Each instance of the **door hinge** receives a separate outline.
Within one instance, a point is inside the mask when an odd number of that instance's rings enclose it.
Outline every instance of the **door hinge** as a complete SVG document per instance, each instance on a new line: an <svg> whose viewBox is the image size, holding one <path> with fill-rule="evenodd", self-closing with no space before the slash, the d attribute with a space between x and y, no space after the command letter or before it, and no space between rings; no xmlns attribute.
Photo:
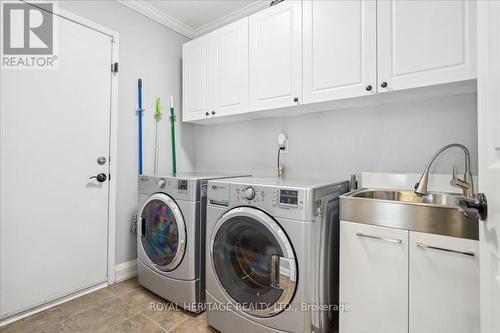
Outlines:
<svg viewBox="0 0 500 333"><path fill-rule="evenodd" d="M119 67L119 66L118 62L116 62L112 64L111 67L111 71L114 73L118 73Z"/></svg>

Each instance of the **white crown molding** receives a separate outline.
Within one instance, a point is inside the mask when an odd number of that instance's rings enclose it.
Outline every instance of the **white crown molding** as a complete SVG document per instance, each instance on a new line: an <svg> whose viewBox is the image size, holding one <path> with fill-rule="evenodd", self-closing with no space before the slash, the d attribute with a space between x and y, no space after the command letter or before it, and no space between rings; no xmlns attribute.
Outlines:
<svg viewBox="0 0 500 333"><path fill-rule="evenodd" d="M175 18L160 11L155 7L151 5L146 1L140 0L135 1L123 0L118 0L118 2L155 21L185 36L192 39L196 37L196 33L194 29Z"/></svg>
<svg viewBox="0 0 500 333"><path fill-rule="evenodd" d="M259 0L231 13L216 20L197 29L194 29L175 18L159 10L144 0L136 0L132 1L128 0L118 0L118 2L175 31L191 39L201 36L209 32L242 18L250 15L269 6L269 1L263 0Z"/></svg>
<svg viewBox="0 0 500 333"><path fill-rule="evenodd" d="M270 1L259 0L231 13L201 27L195 30L196 36L201 36L210 32L216 29L243 18L255 13L265 8L269 7Z"/></svg>

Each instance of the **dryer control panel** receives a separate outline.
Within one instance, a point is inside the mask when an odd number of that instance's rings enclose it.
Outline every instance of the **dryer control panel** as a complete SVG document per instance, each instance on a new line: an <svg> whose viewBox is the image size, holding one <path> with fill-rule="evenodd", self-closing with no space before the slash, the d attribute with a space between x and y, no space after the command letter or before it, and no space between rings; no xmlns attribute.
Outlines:
<svg viewBox="0 0 500 333"><path fill-rule="evenodd" d="M158 192L165 193L176 199L191 201L199 200L196 189L197 183L195 180L167 177L143 176L139 176L139 194L148 194L150 195Z"/></svg>

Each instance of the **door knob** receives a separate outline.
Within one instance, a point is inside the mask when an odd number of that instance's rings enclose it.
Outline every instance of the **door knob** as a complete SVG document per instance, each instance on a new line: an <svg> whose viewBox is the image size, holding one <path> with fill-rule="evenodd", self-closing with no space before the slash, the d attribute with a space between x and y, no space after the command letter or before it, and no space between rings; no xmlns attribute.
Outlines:
<svg viewBox="0 0 500 333"><path fill-rule="evenodd" d="M99 173L98 175L90 177L89 179L93 179L95 178L98 182L102 183L102 182L106 181L107 177L105 173Z"/></svg>
<svg viewBox="0 0 500 333"><path fill-rule="evenodd" d="M205 115L208 116L209 116L209 112L206 112Z"/></svg>
<svg viewBox="0 0 500 333"><path fill-rule="evenodd" d="M371 91L372 90L372 86L370 85L368 85L365 87L366 91Z"/></svg>
<svg viewBox="0 0 500 333"><path fill-rule="evenodd" d="M385 81L381 83L381 87L384 88L386 88L388 84L387 85L387 81L386 83Z"/></svg>

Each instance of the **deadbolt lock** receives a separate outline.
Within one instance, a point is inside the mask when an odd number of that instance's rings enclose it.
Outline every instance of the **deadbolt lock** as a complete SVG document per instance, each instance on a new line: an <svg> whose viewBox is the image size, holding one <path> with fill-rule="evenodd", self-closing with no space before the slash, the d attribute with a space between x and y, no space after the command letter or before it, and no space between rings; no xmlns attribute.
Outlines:
<svg viewBox="0 0 500 333"><path fill-rule="evenodd" d="M97 164L102 165L104 165L106 162L106 157L102 156L101 156L97 158Z"/></svg>

